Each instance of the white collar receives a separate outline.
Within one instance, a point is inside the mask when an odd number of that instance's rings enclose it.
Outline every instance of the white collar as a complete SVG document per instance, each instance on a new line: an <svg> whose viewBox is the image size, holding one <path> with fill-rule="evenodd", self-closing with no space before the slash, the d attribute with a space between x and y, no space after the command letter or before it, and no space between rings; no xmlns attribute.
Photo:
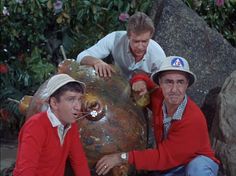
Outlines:
<svg viewBox="0 0 236 176"><path fill-rule="evenodd" d="M53 112L52 112L50 107L48 107L47 114L48 117L53 127L56 127L62 125L64 126L56 116Z"/></svg>

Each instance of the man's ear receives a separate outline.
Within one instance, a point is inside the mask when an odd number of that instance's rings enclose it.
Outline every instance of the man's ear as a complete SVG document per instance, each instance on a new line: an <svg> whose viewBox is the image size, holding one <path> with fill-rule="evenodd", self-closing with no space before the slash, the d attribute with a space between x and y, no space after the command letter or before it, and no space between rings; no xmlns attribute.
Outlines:
<svg viewBox="0 0 236 176"><path fill-rule="evenodd" d="M159 81L155 84L160 85L161 80L161 76L159 76L157 81Z"/></svg>
<svg viewBox="0 0 236 176"><path fill-rule="evenodd" d="M51 97L50 100L50 105L53 109L57 109L57 106L58 102L56 98L55 97Z"/></svg>
<svg viewBox="0 0 236 176"><path fill-rule="evenodd" d="M187 87L191 86L190 85L190 80L188 78L187 81L188 86Z"/></svg>

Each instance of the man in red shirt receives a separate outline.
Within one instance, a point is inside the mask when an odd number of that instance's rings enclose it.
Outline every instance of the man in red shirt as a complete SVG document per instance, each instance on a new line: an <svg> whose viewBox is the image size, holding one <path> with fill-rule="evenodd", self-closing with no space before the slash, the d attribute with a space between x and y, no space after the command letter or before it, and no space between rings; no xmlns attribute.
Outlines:
<svg viewBox="0 0 236 176"><path fill-rule="evenodd" d="M151 81L147 75L141 74L137 75L132 78L131 82L135 84L143 84L145 88L141 90L140 95L145 94L148 90L152 90L150 103L149 107L152 111L153 117L153 124L156 144L156 148L139 151L135 150L124 153L113 154L105 156L98 161L96 165L96 170L99 175L103 175L109 172L110 169L124 163L128 163L135 166L137 170L146 170L151 172L150 175L155 176L189 175L194 176L216 176L218 172L218 167L219 161L215 158L213 150L211 148L206 121L204 116L199 107L186 95L186 91L196 80L196 76L189 69L189 64L184 58L177 56L169 56L162 63L159 71L155 72L152 76L152 80ZM155 88L158 84L159 88Z"/></svg>
<svg viewBox="0 0 236 176"><path fill-rule="evenodd" d="M65 164L68 157L69 157L71 165L76 176L90 176L90 173L86 157L82 146L80 140L77 123L75 123L81 111L81 103L85 87L84 83L78 81L65 74L59 74L54 76L48 81L46 91L49 105L48 110L34 115L27 120L21 129L19 135L19 140L16 164L13 173L14 176L64 176Z"/></svg>

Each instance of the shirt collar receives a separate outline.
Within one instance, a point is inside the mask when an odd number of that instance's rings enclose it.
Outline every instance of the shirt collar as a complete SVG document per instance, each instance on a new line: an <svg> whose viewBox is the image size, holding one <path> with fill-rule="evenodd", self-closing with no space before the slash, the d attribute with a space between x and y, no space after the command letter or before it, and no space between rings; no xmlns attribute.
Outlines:
<svg viewBox="0 0 236 176"><path fill-rule="evenodd" d="M183 115L183 113L186 107L187 101L187 94L186 96L185 94L184 99L180 105L178 107L176 111L172 117L172 120L181 120ZM162 111L163 109L164 117L167 117L167 112L166 107L164 102L163 101Z"/></svg>
<svg viewBox="0 0 236 176"><path fill-rule="evenodd" d="M64 126L56 116L51 110L50 106L47 111L47 115L53 127L58 127L62 126L64 129ZM65 128L70 129L71 128L71 124L70 124Z"/></svg>
<svg viewBox="0 0 236 176"><path fill-rule="evenodd" d="M53 112L52 113L50 106L47 111L47 114L50 121L53 127L56 127L62 125L62 124Z"/></svg>

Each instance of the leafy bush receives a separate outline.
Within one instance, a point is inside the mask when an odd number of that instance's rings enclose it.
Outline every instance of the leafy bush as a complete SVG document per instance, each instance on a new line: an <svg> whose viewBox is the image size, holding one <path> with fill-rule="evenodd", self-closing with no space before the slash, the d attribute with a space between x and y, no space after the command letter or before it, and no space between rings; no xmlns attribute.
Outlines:
<svg viewBox="0 0 236 176"><path fill-rule="evenodd" d="M108 33L112 31L125 29L127 17L137 11L147 12L152 4L152 0L91 0L0 0L0 24L1 28L0 43L0 79L1 83L0 104L0 120L20 119L23 117L19 114L17 102L9 101L9 98L18 101L25 95L32 95L37 89L50 75L55 73L57 65L63 58L59 48L63 44L68 58L75 58L78 53L89 46ZM217 5L214 0L184 0L189 6L196 10L199 14L205 18L209 25L215 28L220 32L235 46L236 37L235 36L235 0L217 0Z"/></svg>
<svg viewBox="0 0 236 176"><path fill-rule="evenodd" d="M132 14L136 11L142 11L146 12L150 5L151 0L139 0L141 1L129 0L125 1L121 0L1 0L0 5L1 12L0 17L1 34L0 43L0 79L1 83L0 104L0 121L13 121L18 123L22 117L19 112L17 102L25 95L32 95L37 89L50 75L55 73L57 64L63 59L60 49L60 44L64 46L68 58L75 58L80 51L89 46L109 32L115 30L124 29L126 24L127 16Z"/></svg>
<svg viewBox="0 0 236 176"><path fill-rule="evenodd" d="M186 4L196 11L199 15L203 17L205 21L209 24L210 27L214 28L220 33L235 47L236 45L236 1L234 0L184 0Z"/></svg>

